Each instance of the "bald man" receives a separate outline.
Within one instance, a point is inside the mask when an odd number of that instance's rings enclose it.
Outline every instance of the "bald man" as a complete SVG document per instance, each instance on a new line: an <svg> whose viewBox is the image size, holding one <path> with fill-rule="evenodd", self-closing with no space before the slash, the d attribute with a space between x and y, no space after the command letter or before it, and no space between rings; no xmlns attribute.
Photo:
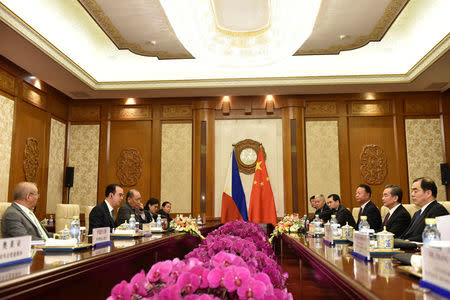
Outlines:
<svg viewBox="0 0 450 300"><path fill-rule="evenodd" d="M33 240L48 240L49 234L45 228L40 223L33 212L40 195L39 194L36 184L31 182L19 182L13 190L14 201L8 209L4 213L2 221L2 234L3 238L30 235Z"/></svg>
<svg viewBox="0 0 450 300"><path fill-rule="evenodd" d="M130 218L131 214L134 214L136 220L141 228L142 228L141 224L151 222L152 220L150 213L144 209L144 207L142 203L142 199L141 195L139 191L135 189L128 190L126 197L126 202L119 208L117 217L116 222L116 227L122 224L126 221L128 222Z"/></svg>

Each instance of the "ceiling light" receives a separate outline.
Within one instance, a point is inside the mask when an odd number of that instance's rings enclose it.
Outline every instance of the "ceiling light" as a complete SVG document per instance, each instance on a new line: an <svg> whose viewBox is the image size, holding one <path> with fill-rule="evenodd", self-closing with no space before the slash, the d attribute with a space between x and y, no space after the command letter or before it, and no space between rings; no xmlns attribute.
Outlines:
<svg viewBox="0 0 450 300"><path fill-rule="evenodd" d="M159 0L178 38L187 50L197 59L223 66L265 65L292 56L302 45L311 33L321 4L321 0L216 0L193 0L189 1L169 0Z"/></svg>

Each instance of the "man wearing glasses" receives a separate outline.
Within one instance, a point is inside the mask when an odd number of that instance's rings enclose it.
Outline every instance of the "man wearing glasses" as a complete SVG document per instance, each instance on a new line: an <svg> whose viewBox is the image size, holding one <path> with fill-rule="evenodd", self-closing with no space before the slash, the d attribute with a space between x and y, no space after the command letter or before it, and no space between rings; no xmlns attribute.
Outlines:
<svg viewBox="0 0 450 300"><path fill-rule="evenodd" d="M14 201L8 209L4 213L2 221L2 234L3 238L31 235L32 240L48 240L49 234L45 228L40 223L34 214L33 211L39 198L38 190L36 184L31 182L19 182L13 190Z"/></svg>
<svg viewBox="0 0 450 300"><path fill-rule="evenodd" d="M95 228L110 227L111 231L115 226L115 218L114 207L118 207L123 199L123 187L119 184L111 184L106 187L105 194L105 200L93 208L89 215L89 234L92 234L92 230Z"/></svg>

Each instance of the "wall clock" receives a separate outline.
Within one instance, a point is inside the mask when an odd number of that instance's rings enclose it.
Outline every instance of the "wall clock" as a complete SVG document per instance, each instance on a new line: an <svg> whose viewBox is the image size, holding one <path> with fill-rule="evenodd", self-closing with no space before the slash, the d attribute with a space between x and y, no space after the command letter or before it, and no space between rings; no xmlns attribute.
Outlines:
<svg viewBox="0 0 450 300"><path fill-rule="evenodd" d="M236 160L238 165L239 171L245 174L249 175L254 173L260 146L261 143L250 139L246 139L241 141L234 145ZM262 148L264 159L266 161L266 154L263 146Z"/></svg>

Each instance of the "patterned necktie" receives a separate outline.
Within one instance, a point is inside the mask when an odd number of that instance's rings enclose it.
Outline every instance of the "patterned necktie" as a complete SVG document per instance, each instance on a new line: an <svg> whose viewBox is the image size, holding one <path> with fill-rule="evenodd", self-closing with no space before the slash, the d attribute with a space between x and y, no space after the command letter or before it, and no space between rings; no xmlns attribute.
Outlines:
<svg viewBox="0 0 450 300"><path fill-rule="evenodd" d="M114 221L115 221L115 219L114 210L111 210L111 216Z"/></svg>
<svg viewBox="0 0 450 300"><path fill-rule="evenodd" d="M360 216L361 218L363 208L361 206L358 214L358 219L357 223L361 222L360 221Z"/></svg>
<svg viewBox="0 0 450 300"><path fill-rule="evenodd" d="M388 221L390 216L390 212L388 212L386 216L384 221L383 226L387 226L386 225Z"/></svg>

